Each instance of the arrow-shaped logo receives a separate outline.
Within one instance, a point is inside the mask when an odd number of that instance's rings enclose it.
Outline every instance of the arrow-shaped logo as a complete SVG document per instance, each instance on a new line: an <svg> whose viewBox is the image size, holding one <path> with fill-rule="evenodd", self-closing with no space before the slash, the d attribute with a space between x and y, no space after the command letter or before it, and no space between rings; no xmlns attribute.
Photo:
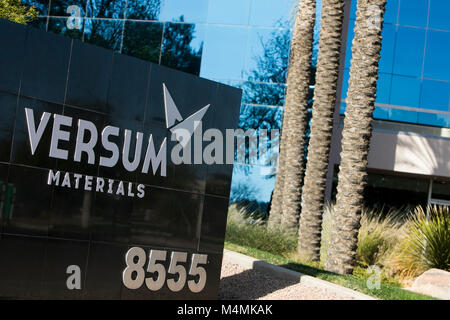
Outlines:
<svg viewBox="0 0 450 320"><path fill-rule="evenodd" d="M173 133L174 133L177 140L182 146L182 147L186 147L188 143L194 132L200 123L204 115L210 106L210 104L207 105L191 115L187 118L183 120L183 118L180 113L167 88L163 82L164 103L166 120L166 127ZM178 124L175 123L178 121Z"/></svg>

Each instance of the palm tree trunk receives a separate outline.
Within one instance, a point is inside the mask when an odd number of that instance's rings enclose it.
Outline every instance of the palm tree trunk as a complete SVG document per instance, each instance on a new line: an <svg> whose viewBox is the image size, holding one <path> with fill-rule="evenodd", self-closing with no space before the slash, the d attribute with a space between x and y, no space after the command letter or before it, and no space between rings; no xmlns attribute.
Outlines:
<svg viewBox="0 0 450 320"><path fill-rule="evenodd" d="M319 49L312 114L310 139L308 147L308 158L302 192L302 211L300 217L298 251L301 256L313 260L320 260L321 225L324 203L327 171L333 124L334 109L336 101L336 92L339 69L339 62L341 47L341 36L344 13L344 0L322 0L322 22L319 43Z"/></svg>
<svg viewBox="0 0 450 320"><path fill-rule="evenodd" d="M367 158L372 131L371 122L376 96L378 73L378 62L380 57L381 41L382 18L385 8L386 0L358 0L355 27L355 35L353 40L349 87L347 95L347 107L345 113L344 127L342 135L342 146L340 168L338 176L338 192L333 221L330 246L325 266L326 270L344 274L352 273L355 262L357 240L360 223L361 212L363 203L363 193L366 182L367 172Z"/></svg>
<svg viewBox="0 0 450 320"><path fill-rule="evenodd" d="M311 68L311 62L315 16L315 0L300 0L299 9L296 19L291 47L291 57L287 80L287 88L284 120L288 130L284 130L283 134L285 137L282 147L285 153L285 158L282 209L281 227L287 231L293 232L297 232L298 228L298 220L301 207L300 203L301 197L301 186L304 168L304 156L306 124L308 101L308 92Z"/></svg>
<svg viewBox="0 0 450 320"><path fill-rule="evenodd" d="M268 225L270 228L279 227L281 222L282 212L282 194L284 182L284 161L283 149L281 143L280 144L280 148L278 162L278 166L276 176L275 186L273 192L270 212L269 214ZM283 134L280 142L283 141L284 139ZM284 126L283 131L287 129Z"/></svg>
<svg viewBox="0 0 450 320"><path fill-rule="evenodd" d="M269 219L269 227L276 226L295 231L298 224L300 190L303 170L303 159L307 110L307 99L310 69L310 63L312 52L313 34L315 19L315 0L300 0L299 7L294 27L293 37L290 48L290 60L288 72L285 109L283 119L282 134L280 144L280 152L279 156L275 187L273 192L271 208ZM289 196L290 199L297 198L297 204L294 209L288 212L296 211L292 217L285 217L284 211L285 205L291 205L292 201L288 202L284 200L286 196L285 178L287 174L286 168L288 164L287 157L289 148L291 156L290 167L296 165L300 169L293 174L296 176L290 175L290 179L296 178L297 184L297 188L294 187L295 196ZM294 135L298 145L295 152L290 139ZM296 164L292 163L296 160L299 160ZM293 134L292 131L297 131Z"/></svg>

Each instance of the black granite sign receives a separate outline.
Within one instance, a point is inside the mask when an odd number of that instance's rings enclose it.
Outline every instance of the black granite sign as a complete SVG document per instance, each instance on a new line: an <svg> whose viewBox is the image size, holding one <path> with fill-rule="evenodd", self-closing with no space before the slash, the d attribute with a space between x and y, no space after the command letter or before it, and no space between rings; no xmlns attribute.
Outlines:
<svg viewBox="0 0 450 320"><path fill-rule="evenodd" d="M208 158L205 149L210 141L201 134L211 128L226 136L226 130L237 127L241 95L240 90L58 35L0 20L0 298L151 299L217 299L232 166L216 159L221 152L216 148ZM189 144L191 161L180 161L180 147L186 151Z"/></svg>

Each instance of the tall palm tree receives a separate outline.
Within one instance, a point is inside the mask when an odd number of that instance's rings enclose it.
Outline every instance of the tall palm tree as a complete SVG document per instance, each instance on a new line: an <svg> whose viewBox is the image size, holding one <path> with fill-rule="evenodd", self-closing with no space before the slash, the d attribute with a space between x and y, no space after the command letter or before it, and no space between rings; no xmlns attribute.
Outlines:
<svg viewBox="0 0 450 320"><path fill-rule="evenodd" d="M310 138L308 148L308 158L302 191L302 211L300 217L298 251L301 256L314 260L320 259L321 226L325 195L326 180L333 125L333 118L336 99L336 92L339 69L339 62L341 47L341 37L344 14L344 0L322 0L322 21L319 42L319 48L312 114Z"/></svg>
<svg viewBox="0 0 450 320"><path fill-rule="evenodd" d="M300 209L300 193L303 170L303 161L305 141L309 83L310 79L314 24L315 24L315 0L300 0L299 7L295 22L293 36L291 43L290 62L288 69L286 99L282 132L278 173L271 210L271 214L281 209L282 215L275 215L273 222L280 221L282 228L288 231L296 232L298 228L298 220Z"/></svg>
<svg viewBox="0 0 450 320"><path fill-rule="evenodd" d="M367 165L367 158L372 130L371 123L376 95L378 74L378 63L380 58L382 19L385 8L386 0L358 0L353 42L349 84L347 95L347 107L345 113L344 127L342 135L342 146L340 168L338 176L337 200L333 220L330 246L325 266L326 270L344 274L352 273L355 262L357 239L359 230L364 188L367 175L366 169Z"/></svg>
<svg viewBox="0 0 450 320"><path fill-rule="evenodd" d="M282 212L282 202L284 179L284 155L282 151L285 149L282 143L280 143L280 149L278 161L278 166L276 176L275 184L273 192L271 201L269 217L268 222L268 226L272 228L275 227L279 227L281 222ZM285 140L285 135L284 137L282 132L282 134L281 141ZM288 130L284 124L283 131Z"/></svg>
<svg viewBox="0 0 450 320"><path fill-rule="evenodd" d="M281 223L281 227L290 231L297 231L300 206L300 192L303 169L303 162L306 128L306 123L308 99L308 87L310 79L310 69L313 41L313 35L315 20L315 0L300 0L294 26L293 36L290 48L290 61L288 71L285 109L284 113L278 167L269 220L269 226L277 225Z"/></svg>

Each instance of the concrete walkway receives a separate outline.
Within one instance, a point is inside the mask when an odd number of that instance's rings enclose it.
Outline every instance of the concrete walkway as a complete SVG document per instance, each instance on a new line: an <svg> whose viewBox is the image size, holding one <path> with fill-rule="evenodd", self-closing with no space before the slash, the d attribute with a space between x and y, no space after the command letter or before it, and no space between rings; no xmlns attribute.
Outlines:
<svg viewBox="0 0 450 320"><path fill-rule="evenodd" d="M224 250L219 298L222 299L239 299L262 300L266 299L281 300L374 300L374 298L341 286L287 269L269 264L265 262L242 254L227 250Z"/></svg>

